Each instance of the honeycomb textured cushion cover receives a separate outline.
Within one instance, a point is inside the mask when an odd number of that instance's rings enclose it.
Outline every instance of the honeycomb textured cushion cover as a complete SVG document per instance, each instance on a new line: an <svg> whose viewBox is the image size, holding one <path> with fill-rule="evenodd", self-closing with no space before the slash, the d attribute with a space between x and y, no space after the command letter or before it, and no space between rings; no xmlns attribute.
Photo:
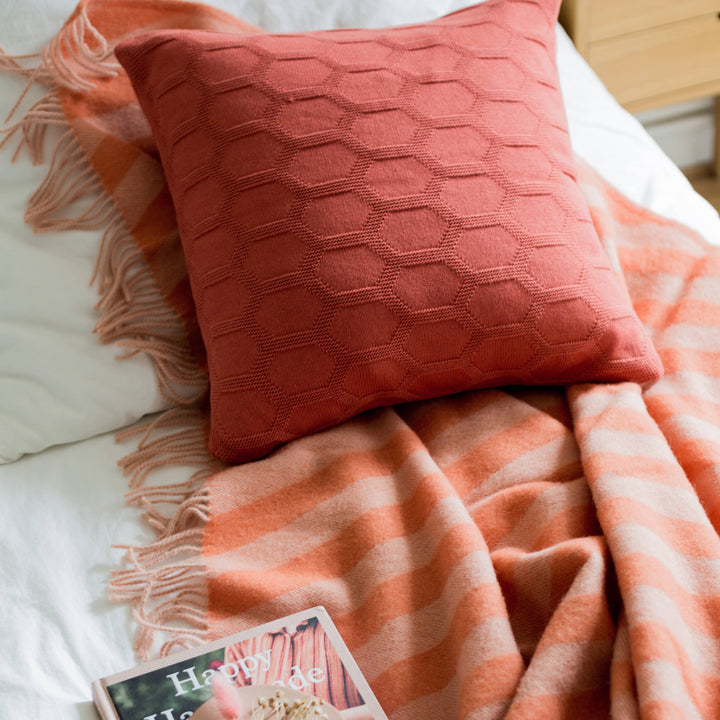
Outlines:
<svg viewBox="0 0 720 720"><path fill-rule="evenodd" d="M258 458L285 442L340 422L369 408L506 384L560 384L587 381L654 381L661 375L661 363L599 241L577 183L555 65L555 30L559 0L491 0L426 24L377 30L340 30L291 35L240 35L189 30L144 32L115 49L152 127L174 202L208 361L211 413L210 450L226 462Z"/></svg>

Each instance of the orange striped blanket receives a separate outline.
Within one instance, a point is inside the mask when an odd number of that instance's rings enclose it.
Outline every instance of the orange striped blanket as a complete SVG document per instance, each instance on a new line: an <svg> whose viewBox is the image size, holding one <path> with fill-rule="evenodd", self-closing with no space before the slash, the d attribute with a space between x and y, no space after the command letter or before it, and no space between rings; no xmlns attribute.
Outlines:
<svg viewBox="0 0 720 720"><path fill-rule="evenodd" d="M205 453L203 420L197 405L185 404L123 438L141 438L123 465L133 479L129 500L143 506L159 538L147 547L128 549L127 566L111 580L114 597L132 602L139 626L138 653L163 652L219 637L314 604L326 606L391 720L443 718L710 718L720 716L720 253L689 230L631 204L579 160L579 173L596 227L661 355L666 376L648 390L632 384L484 390L365 414L341 426L292 443L262 461L224 469L210 463ZM37 151L48 122L68 127L31 220L105 227L105 243L100 254L103 338L152 353L166 390L203 381L191 351L194 325L167 195L143 121L111 56L112 42L130 30L122 1L83 3L33 75L50 83L50 93L14 128ZM171 22L234 25L228 17L190 4L134 1L133 25ZM147 482L150 471L168 464L196 466L189 482L168 486ZM68 208L100 177L92 207L68 221ZM75 190L65 197L56 166L76 165L63 181ZM5 57L6 68L30 74L19 61ZM148 307L161 314L147 322Z"/></svg>

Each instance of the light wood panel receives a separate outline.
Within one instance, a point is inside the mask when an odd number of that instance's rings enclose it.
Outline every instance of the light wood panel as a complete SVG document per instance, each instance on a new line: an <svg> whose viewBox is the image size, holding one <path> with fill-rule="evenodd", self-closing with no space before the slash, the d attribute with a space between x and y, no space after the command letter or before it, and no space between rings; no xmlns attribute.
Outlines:
<svg viewBox="0 0 720 720"><path fill-rule="evenodd" d="M713 176L710 169L706 169L706 173L702 174L697 170L693 173L687 173L690 180L695 190L707 200L714 208L720 212L720 180L717 175Z"/></svg>
<svg viewBox="0 0 720 720"><path fill-rule="evenodd" d="M698 98L720 95L720 0L563 0L560 13L560 20L580 52L587 60L619 102L632 113ZM720 101L716 110L716 130L715 169L720 174Z"/></svg>
<svg viewBox="0 0 720 720"><path fill-rule="evenodd" d="M594 41L669 24L679 21L720 12L720 0L595 0L590 3L589 21L590 25L590 41Z"/></svg>
<svg viewBox="0 0 720 720"><path fill-rule="evenodd" d="M579 52L586 58L589 50L590 34L590 17L591 3L587 0L563 0L560 11L559 19L561 24L565 28Z"/></svg>
<svg viewBox="0 0 720 720"><path fill-rule="evenodd" d="M598 42L591 43L588 58L591 65L618 101L629 109L635 111L705 95L720 93L720 20L716 13Z"/></svg>

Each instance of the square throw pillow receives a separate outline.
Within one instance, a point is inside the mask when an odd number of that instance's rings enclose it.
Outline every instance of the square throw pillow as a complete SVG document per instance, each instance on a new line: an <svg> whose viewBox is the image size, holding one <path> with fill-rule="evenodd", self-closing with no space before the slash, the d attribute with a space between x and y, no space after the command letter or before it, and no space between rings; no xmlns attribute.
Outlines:
<svg viewBox="0 0 720 720"><path fill-rule="evenodd" d="M654 381L662 373L660 361L601 247L576 180L555 64L555 26L560 0L492 0L425 24L379 30L339 30L290 35L246 36L189 31L149 33L123 42L115 52L129 75L155 135L174 201L207 355L211 390L211 450L225 461L244 461L260 457L288 440L319 430L373 407L505 384L561 384L585 381Z"/></svg>

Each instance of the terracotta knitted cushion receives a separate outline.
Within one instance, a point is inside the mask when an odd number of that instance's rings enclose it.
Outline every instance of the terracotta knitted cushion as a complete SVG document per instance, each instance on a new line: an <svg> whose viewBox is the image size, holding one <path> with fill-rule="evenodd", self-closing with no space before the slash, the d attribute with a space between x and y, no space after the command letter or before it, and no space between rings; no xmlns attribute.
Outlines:
<svg viewBox="0 0 720 720"><path fill-rule="evenodd" d="M380 30L327 31L295 35L244 35L159 31L126 41L117 50L153 128L174 200L208 359L211 389L211 450L225 461L241 461L259 457L286 441L339 422L369 408L502 384L553 384L583 381L652 381L661 375L660 362L601 248L576 181L555 65L554 27L560 0L493 0L426 24Z"/></svg>

